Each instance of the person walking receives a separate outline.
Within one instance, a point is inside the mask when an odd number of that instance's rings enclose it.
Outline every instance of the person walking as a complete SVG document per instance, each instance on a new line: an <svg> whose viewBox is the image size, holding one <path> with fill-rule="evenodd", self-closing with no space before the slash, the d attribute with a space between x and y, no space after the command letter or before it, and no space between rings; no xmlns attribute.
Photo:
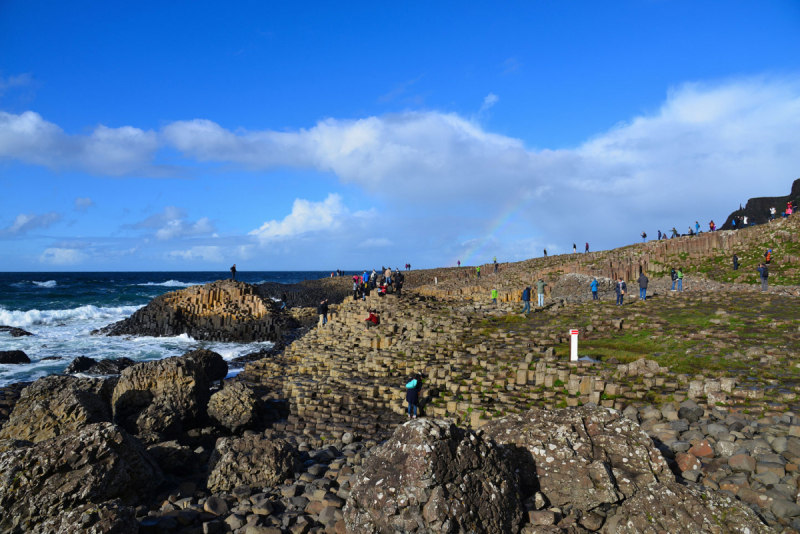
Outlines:
<svg viewBox="0 0 800 534"><path fill-rule="evenodd" d="M768 266L762 263L757 270L759 272L762 292L768 291L768 284L769 270Z"/></svg>
<svg viewBox="0 0 800 534"><path fill-rule="evenodd" d="M738 270L739 266L739 261L738 257L736 253L734 253L733 256L733 270L736 271Z"/></svg>
<svg viewBox="0 0 800 534"><path fill-rule="evenodd" d="M231 279L234 280L235 280L237 270L236 268L236 264L232 264L234 265L230 268L231 275Z"/></svg>
<svg viewBox="0 0 800 534"><path fill-rule="evenodd" d="M676 290L677 276L677 272L675 268L672 268L670 274L672 282L671 291L675 291Z"/></svg>
<svg viewBox="0 0 800 534"><path fill-rule="evenodd" d="M577 251L576 245L577 244L573 243L573 253L574 255Z"/></svg>
<svg viewBox="0 0 800 534"><path fill-rule="evenodd" d="M646 301L646 297L649 280L646 276L642 270L637 281L639 285L640 293L640 301Z"/></svg>
<svg viewBox="0 0 800 534"><path fill-rule="evenodd" d="M544 289L547 284L540 278L537 282L538 303L538 307L543 307L544 303Z"/></svg>
<svg viewBox="0 0 800 534"><path fill-rule="evenodd" d="M675 227L673 227L672 232L672 238L675 238L679 236L679 235Z"/></svg>
<svg viewBox="0 0 800 534"><path fill-rule="evenodd" d="M645 242L647 237L646 231L645 233L644 230L641 234L641 236L643 240L643 242Z"/></svg>
<svg viewBox="0 0 800 534"><path fill-rule="evenodd" d="M589 251L589 245L588 241L585 245L585 253L588 253Z"/></svg>
<svg viewBox="0 0 800 534"><path fill-rule="evenodd" d="M477 278L480 278L480 270L481 270L480 266L477 266L476 268Z"/></svg>
<svg viewBox="0 0 800 534"><path fill-rule="evenodd" d="M658 240L660 241L662 238L662 233L659 229L658 231Z"/></svg>
<svg viewBox="0 0 800 534"><path fill-rule="evenodd" d="M491 290L491 297L493 305L496 307L497 305L498 292L497 292L496 288Z"/></svg>
<svg viewBox="0 0 800 534"><path fill-rule="evenodd" d="M523 313L526 315L530 313L530 307L531 287L527 286L522 292L522 296L523 308L521 313Z"/></svg>
<svg viewBox="0 0 800 534"><path fill-rule="evenodd" d="M422 379L420 373L416 373L406 385L406 400L408 404L408 419L416 419L417 417L419 401L419 394L422 387Z"/></svg>
<svg viewBox="0 0 800 534"><path fill-rule="evenodd" d="M404 283L404 276L402 272L398 269L395 274L395 284L396 292L397 296L400 296L402 291L402 287Z"/></svg>
<svg viewBox="0 0 800 534"><path fill-rule="evenodd" d="M678 291L681 292L683 291L683 282L684 274L681 267L679 267L677 272L678 286Z"/></svg>
<svg viewBox="0 0 800 534"><path fill-rule="evenodd" d="M280 309L285 309L287 304L288 298L286 293L284 291L282 294L281 301L281 305Z"/></svg>
<svg viewBox="0 0 800 534"><path fill-rule="evenodd" d="M615 288L616 298L616 305L621 306L623 305L624 296L627 290L626 284L622 278L618 278Z"/></svg>
<svg viewBox="0 0 800 534"><path fill-rule="evenodd" d="M328 321L327 317L328 311L328 303L327 299L323 299L317 309L319 315L321 320L321 325L324 326Z"/></svg>
<svg viewBox="0 0 800 534"><path fill-rule="evenodd" d="M591 283L591 287L592 297L593 300L599 300L598 293L598 283L596 279L593 279Z"/></svg>

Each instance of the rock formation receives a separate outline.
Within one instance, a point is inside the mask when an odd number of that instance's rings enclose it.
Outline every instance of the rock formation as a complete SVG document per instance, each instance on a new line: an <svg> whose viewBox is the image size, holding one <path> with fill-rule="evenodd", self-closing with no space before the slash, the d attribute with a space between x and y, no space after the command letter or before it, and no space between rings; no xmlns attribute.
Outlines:
<svg viewBox="0 0 800 534"><path fill-rule="evenodd" d="M280 484L300 469L299 458L295 447L283 440L271 440L261 435L252 435L239 438L220 438L209 462L209 470L208 487L213 491L229 491L240 486L248 486L257 488L268 487Z"/></svg>
<svg viewBox="0 0 800 534"><path fill-rule="evenodd" d="M9 351L0 351L0 364L22 364L31 363L30 358L23 351L19 350L13 350Z"/></svg>
<svg viewBox="0 0 800 534"><path fill-rule="evenodd" d="M127 504L135 504L161 483L164 478L159 468L150 460L141 444L119 428L109 423L102 423L87 426L77 431L28 447L16 449L0 453L0 510L0 531L13 533L32 531L42 522L57 522L61 514L87 504L99 505L117 499ZM98 518L106 514L101 511Z"/></svg>
<svg viewBox="0 0 800 534"><path fill-rule="evenodd" d="M729 215L724 224L719 228L722 230L729 230L734 229L732 222L735 217L748 217L748 223L762 224L767 222L770 217L770 208L776 208L776 218L786 209L787 203L791 201L800 202L800 178L793 182L789 196L777 197L761 197L749 199L743 209L736 210Z"/></svg>
<svg viewBox="0 0 800 534"><path fill-rule="evenodd" d="M109 335L174 336L186 334L195 339L201 340L249 342L258 341L276 341L280 339L285 320L274 301L260 297L253 286L242 282L226 280L188 288L159 296L128 318L103 328L96 333Z"/></svg>
<svg viewBox="0 0 800 534"><path fill-rule="evenodd" d="M390 440L380 447L364 464L362 473L357 476L350 492L345 511L345 520L349 534L360 534L400 532L439 533L451 534L465 532L490 534L503 532L518 533L522 521L523 511L512 467L502 457L498 448L491 442L442 420L414 420L398 428Z"/></svg>
<svg viewBox="0 0 800 534"><path fill-rule="evenodd" d="M162 441L161 437L176 437L184 430L203 422L206 415L206 408L210 396L209 381L201 364L193 359L185 357L173 357L162 360L140 363L126 369L122 372L111 399L114 420L130 432L140 436L147 440ZM152 438L146 436L152 434Z"/></svg>
<svg viewBox="0 0 800 534"><path fill-rule="evenodd" d="M0 325L0 332L7 332L13 337L20 337L31 336L34 335L20 328L2 325Z"/></svg>
<svg viewBox="0 0 800 534"><path fill-rule="evenodd" d="M121 371L135 363L132 359L127 358L96 360L92 358L83 356L77 356L67 367L64 372L66 374L74 374L81 373L93 375L119 375Z"/></svg>
<svg viewBox="0 0 800 534"><path fill-rule="evenodd" d="M233 382L228 384L221 390L212 395L208 404L208 413L212 421L234 433L239 433L244 429L252 427L257 422L257 401L252 389L240 382Z"/></svg>
<svg viewBox="0 0 800 534"><path fill-rule="evenodd" d="M108 399L114 383L103 379L81 379L70 376L51 375L40 379L24 389L11 414L9 420L0 431L0 439L24 440L36 443L79 430L93 424L111 421L111 414Z"/></svg>
<svg viewBox="0 0 800 534"><path fill-rule="evenodd" d="M198 349L185 353L182 357L194 360L201 366L208 379L212 382L216 382L222 380L227 376L229 368L227 363L220 354L206 349Z"/></svg>

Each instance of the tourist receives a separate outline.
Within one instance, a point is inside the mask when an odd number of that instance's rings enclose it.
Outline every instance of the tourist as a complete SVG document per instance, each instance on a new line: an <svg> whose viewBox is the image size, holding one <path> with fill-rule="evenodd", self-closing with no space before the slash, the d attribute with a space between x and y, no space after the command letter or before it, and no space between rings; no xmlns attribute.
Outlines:
<svg viewBox="0 0 800 534"><path fill-rule="evenodd" d="M547 257L548 256L546 248L544 250L544 257Z"/></svg>
<svg viewBox="0 0 800 534"><path fill-rule="evenodd" d="M281 301L281 305L280 309L285 309L286 307L287 302L288 298L286 293L285 292L282 294Z"/></svg>
<svg viewBox="0 0 800 534"><path fill-rule="evenodd" d="M646 276L642 270L637 281L639 285L640 293L640 301L646 301L646 296L649 280Z"/></svg>
<svg viewBox="0 0 800 534"><path fill-rule="evenodd" d="M481 267L479 266L476 267L477 278L480 278L480 273Z"/></svg>
<svg viewBox="0 0 800 534"><path fill-rule="evenodd" d="M743 218L743 225L746 227L748 223L748 217L745 215Z"/></svg>
<svg viewBox="0 0 800 534"><path fill-rule="evenodd" d="M543 307L544 303L544 289L547 284L540 278L537 282L538 303L538 307Z"/></svg>
<svg viewBox="0 0 800 534"><path fill-rule="evenodd" d="M627 290L626 284L622 278L618 278L615 288L616 298L616 305L621 306L623 305L624 296Z"/></svg>
<svg viewBox="0 0 800 534"><path fill-rule="evenodd" d="M378 295L379 297L383 297L385 296L387 291L387 287L385 283L380 285L378 291Z"/></svg>
<svg viewBox="0 0 800 534"><path fill-rule="evenodd" d="M677 272L675 268L672 268L670 273L672 282L671 292L676 290L676 284L678 279Z"/></svg>
<svg viewBox="0 0 800 534"><path fill-rule="evenodd" d="M234 265L230 268L231 275L231 279L234 280L235 280L237 270L236 268L236 264L232 264Z"/></svg>
<svg viewBox="0 0 800 534"><path fill-rule="evenodd" d="M363 300L366 300L368 296L369 298L370 292L370 283L366 281L362 284L362 294Z"/></svg>
<svg viewBox="0 0 800 534"><path fill-rule="evenodd" d="M593 279L591 283L591 287L592 297L593 300L599 300L598 293L598 283L596 279Z"/></svg>
<svg viewBox="0 0 800 534"><path fill-rule="evenodd" d="M321 325L324 326L327 322L328 307L328 303L327 299L321 301L318 307L317 311L320 316L321 320Z"/></svg>
<svg viewBox="0 0 800 534"><path fill-rule="evenodd" d="M647 235L644 231L641 234L641 236L643 240L643 242L646 241Z"/></svg>
<svg viewBox="0 0 800 534"><path fill-rule="evenodd" d="M530 313L530 305L531 287L527 286L522 292L522 296L523 308L521 313L528 314Z"/></svg>
<svg viewBox="0 0 800 534"><path fill-rule="evenodd" d="M775 219L776 209L774 206L770 208L770 221L774 220Z"/></svg>
<svg viewBox="0 0 800 534"><path fill-rule="evenodd" d="M357 277L354 277L353 284L353 299L354 301L358 299L359 295L359 289L360 285L357 279Z"/></svg>
<svg viewBox="0 0 800 534"><path fill-rule="evenodd" d="M735 252L733 255L733 269L734 271L738 270L739 266L739 261L738 256Z"/></svg>
<svg viewBox="0 0 800 534"><path fill-rule="evenodd" d="M386 284L390 286L392 285L392 277L391 279L392 272L390 267L387 267L384 272L384 275L386 279Z"/></svg>
<svg viewBox="0 0 800 534"><path fill-rule="evenodd" d="M659 242L662 238L662 233L659 229L657 235L658 237Z"/></svg>
<svg viewBox="0 0 800 534"><path fill-rule="evenodd" d="M585 253L588 253L589 251L589 245L588 241L585 245Z"/></svg>
<svg viewBox="0 0 800 534"><path fill-rule="evenodd" d="M417 372L406 385L406 400L408 403L408 418L413 419L417 419L417 414L419 402L419 393L422 387L422 376Z"/></svg>
<svg viewBox="0 0 800 534"><path fill-rule="evenodd" d="M396 293L399 297L401 295L402 287L404 283L404 276L402 272L397 269L395 276L395 283Z"/></svg>
<svg viewBox="0 0 800 534"><path fill-rule="evenodd" d="M497 303L498 292L497 292L496 288L491 290L491 297L493 305L496 307Z"/></svg>
<svg viewBox="0 0 800 534"><path fill-rule="evenodd" d="M794 207L792 201L791 201L787 203L787 208L785 212L787 216L791 216L793 213L795 208Z"/></svg>
<svg viewBox="0 0 800 534"><path fill-rule="evenodd" d="M766 292L768 289L768 283L769 271L768 266L762 263L757 269L760 277L762 292Z"/></svg>
<svg viewBox="0 0 800 534"><path fill-rule="evenodd" d="M365 329L369 329L380 324L380 320L377 314L377 310L368 310L369 317L365 319Z"/></svg>
<svg viewBox="0 0 800 534"><path fill-rule="evenodd" d="M679 235L675 227L673 227L672 232L672 238L675 238L679 236Z"/></svg>
<svg viewBox="0 0 800 534"><path fill-rule="evenodd" d="M700 226L698 221L696 221L695 228L696 233L700 234Z"/></svg>
<svg viewBox="0 0 800 534"><path fill-rule="evenodd" d="M495 256L494 261L494 273L497 273L498 269L498 264Z"/></svg>
<svg viewBox="0 0 800 534"><path fill-rule="evenodd" d="M461 263L459 259L457 263L457 264L460 269L460 267Z"/></svg>
<svg viewBox="0 0 800 534"><path fill-rule="evenodd" d="M573 243L573 254L575 254L577 250L576 245L577 244Z"/></svg>
<svg viewBox="0 0 800 534"><path fill-rule="evenodd" d="M683 281L684 275L680 266L677 271L678 289L679 293L683 291Z"/></svg>
<svg viewBox="0 0 800 534"><path fill-rule="evenodd" d="M712 232L716 231L716 226L713 220L711 220L709 224L710 231Z"/></svg>
<svg viewBox="0 0 800 534"><path fill-rule="evenodd" d="M768 266L771 262L771 255L772 249L768 249L764 255L765 259L765 262Z"/></svg>

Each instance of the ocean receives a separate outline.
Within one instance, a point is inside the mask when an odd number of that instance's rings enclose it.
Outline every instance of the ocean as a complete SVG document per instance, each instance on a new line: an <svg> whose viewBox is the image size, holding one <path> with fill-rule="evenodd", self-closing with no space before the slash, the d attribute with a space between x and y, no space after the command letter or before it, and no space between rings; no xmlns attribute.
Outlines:
<svg viewBox="0 0 800 534"><path fill-rule="evenodd" d="M126 318L160 294L229 277L228 273L218 272L131 272L79 273L0 273L0 325L15 326L31 332L34 336L13 338L8 333L0 332L0 351L23 350L31 360L30 364L0 365L0 386L22 381L30 381L51 374L62 372L76 356L87 356L97 360L126 357L140 362L179 355L196 348L206 348L218 352L227 360L271 346L269 342L244 344L195 341L185 335L174 337L110 337L89 335L91 331ZM253 284L267 282L292 283L329 276L329 272L240 272L236 279Z"/></svg>

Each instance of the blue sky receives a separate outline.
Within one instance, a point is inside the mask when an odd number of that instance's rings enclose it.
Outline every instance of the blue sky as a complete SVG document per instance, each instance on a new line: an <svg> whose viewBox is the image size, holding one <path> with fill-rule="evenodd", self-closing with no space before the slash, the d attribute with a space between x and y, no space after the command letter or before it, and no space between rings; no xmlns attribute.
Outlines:
<svg viewBox="0 0 800 534"><path fill-rule="evenodd" d="M571 250L572 242L598 249L631 243L641 233L721 220L749 196L784 195L800 172L800 13L798 2L649 2L542 2L415 5L237 2L74 2L5 2L0 4L0 263L2 270L223 270L235 261L242 270L328 269L410 264L421 267L534 257Z"/></svg>

